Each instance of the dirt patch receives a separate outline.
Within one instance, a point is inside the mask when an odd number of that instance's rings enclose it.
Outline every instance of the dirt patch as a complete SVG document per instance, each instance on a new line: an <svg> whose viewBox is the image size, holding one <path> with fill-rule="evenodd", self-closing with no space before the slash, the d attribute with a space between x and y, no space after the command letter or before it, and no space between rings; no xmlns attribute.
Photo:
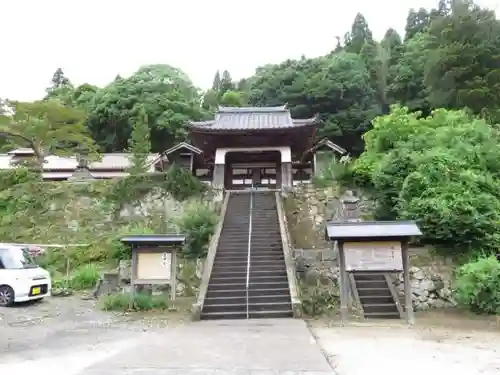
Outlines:
<svg viewBox="0 0 500 375"><path fill-rule="evenodd" d="M375 321L353 322L342 328L335 322L328 325L317 321L312 324L312 329L338 375L353 375L369 373L375 375L392 373L396 369L408 375L427 373L452 373L458 375L495 374L500 373L500 319L493 317L474 317L455 310L443 310L417 314L417 325L409 327L401 322Z"/></svg>

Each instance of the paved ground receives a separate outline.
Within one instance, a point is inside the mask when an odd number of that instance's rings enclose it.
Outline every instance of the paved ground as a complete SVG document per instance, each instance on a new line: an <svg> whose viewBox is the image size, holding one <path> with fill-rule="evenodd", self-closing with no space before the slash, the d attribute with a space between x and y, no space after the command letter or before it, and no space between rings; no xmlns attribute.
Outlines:
<svg viewBox="0 0 500 375"><path fill-rule="evenodd" d="M74 298L64 299L54 298L40 304L0 310L0 373L35 373L39 375L103 375L126 374L156 375L185 374L233 375L253 374L324 375L333 373L328 363L304 322L299 320L272 320L187 323L183 324L146 318L132 320L127 317L103 313L95 309L92 302Z"/></svg>
<svg viewBox="0 0 500 375"><path fill-rule="evenodd" d="M409 375L435 374L472 375L500 375L500 323L493 318L456 316L453 312L435 311L417 317L417 325L411 328L397 321L390 323L386 321L351 324L345 327L331 327L319 326L314 328L315 335L326 353L337 375L385 375L393 373L396 368L398 373Z"/></svg>
<svg viewBox="0 0 500 375"><path fill-rule="evenodd" d="M399 322L378 322L350 323L347 327L329 326L317 321L312 330L329 361L329 365L305 323L299 320L267 320L183 323L178 317L166 319L164 315L127 316L100 312L92 302L74 298L57 299L53 298L43 303L0 310L0 374L73 375L145 375L198 374L221 375L271 375L320 375L333 374L332 367L337 375L385 375L397 369L407 375L437 374L472 375L500 375L500 320L438 312L417 315L417 325L410 328Z"/></svg>

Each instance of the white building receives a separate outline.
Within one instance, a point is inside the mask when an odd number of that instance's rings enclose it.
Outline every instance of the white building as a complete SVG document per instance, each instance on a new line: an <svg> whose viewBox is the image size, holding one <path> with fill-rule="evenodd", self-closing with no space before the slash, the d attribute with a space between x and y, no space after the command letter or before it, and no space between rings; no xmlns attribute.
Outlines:
<svg viewBox="0 0 500 375"><path fill-rule="evenodd" d="M127 176L130 174L126 171L131 165L130 154L124 153L106 153L101 155L101 160L96 162L89 163L89 171L92 177L96 179L107 179ZM78 162L75 156L64 157L53 155L47 155L43 167L43 179L49 181L66 180L72 177L77 170ZM22 160L34 157L34 150L27 148L19 148L4 154L0 154L0 168L2 170L15 168ZM162 171L164 159L161 154L156 153L148 155L149 172Z"/></svg>

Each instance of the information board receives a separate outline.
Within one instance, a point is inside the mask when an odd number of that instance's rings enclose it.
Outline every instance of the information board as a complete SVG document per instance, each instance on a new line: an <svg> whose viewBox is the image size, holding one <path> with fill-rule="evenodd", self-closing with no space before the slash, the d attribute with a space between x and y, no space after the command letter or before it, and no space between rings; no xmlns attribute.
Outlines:
<svg viewBox="0 0 500 375"><path fill-rule="evenodd" d="M137 270L137 278L144 280L148 279L163 280L170 280L172 272L172 253L166 253L168 252L160 253L138 252L137 257L137 263L138 261Z"/></svg>
<svg viewBox="0 0 500 375"><path fill-rule="evenodd" d="M402 254L401 243L396 241L387 241L385 242L347 242L343 245L345 257L346 269L348 271L402 271L403 269Z"/></svg>

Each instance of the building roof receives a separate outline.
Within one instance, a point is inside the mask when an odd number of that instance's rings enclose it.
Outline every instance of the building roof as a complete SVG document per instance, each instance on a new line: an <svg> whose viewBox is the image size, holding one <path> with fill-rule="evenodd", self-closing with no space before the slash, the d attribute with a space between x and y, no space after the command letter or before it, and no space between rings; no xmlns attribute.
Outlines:
<svg viewBox="0 0 500 375"><path fill-rule="evenodd" d="M227 131L284 129L302 127L316 124L317 117L306 119L292 119L289 109L285 106L279 106L277 107L220 107L213 120L197 122L191 122L188 124L192 129L208 131Z"/></svg>
<svg viewBox="0 0 500 375"><path fill-rule="evenodd" d="M106 170L114 170L121 171L131 166L130 154L124 153L108 153L101 155L101 160L89 163L89 169L93 171ZM72 171L76 169L78 165L77 157L73 156L66 156L49 155L45 157L45 162L42 168L46 171ZM19 150L14 150L6 154L0 154L0 169L10 169L15 167L14 158L19 155L31 155L27 150L23 149L22 153L16 152ZM154 171L154 162L158 160L160 154L150 154L147 159L151 171Z"/></svg>
<svg viewBox="0 0 500 375"><path fill-rule="evenodd" d="M335 151L342 155L346 154L347 150L325 138L323 138L314 145L311 151L315 152L316 151L324 148L328 148L333 151Z"/></svg>
<svg viewBox="0 0 500 375"><path fill-rule="evenodd" d="M175 234L143 234L139 235L130 235L122 237L120 241L129 245L149 245L153 246L162 245L168 245L181 246L185 243L186 237L185 235Z"/></svg>
<svg viewBox="0 0 500 375"><path fill-rule="evenodd" d="M325 230L326 239L331 241L340 240L353 240L385 238L407 238L413 236L420 236L422 233L414 221L363 221L359 222L331 222L327 223Z"/></svg>
<svg viewBox="0 0 500 375"><path fill-rule="evenodd" d="M185 149L192 152L193 153L197 154L201 154L202 152L203 151L198 148L185 142L181 142L176 145L165 151L165 154L168 155L176 151L181 149Z"/></svg>

